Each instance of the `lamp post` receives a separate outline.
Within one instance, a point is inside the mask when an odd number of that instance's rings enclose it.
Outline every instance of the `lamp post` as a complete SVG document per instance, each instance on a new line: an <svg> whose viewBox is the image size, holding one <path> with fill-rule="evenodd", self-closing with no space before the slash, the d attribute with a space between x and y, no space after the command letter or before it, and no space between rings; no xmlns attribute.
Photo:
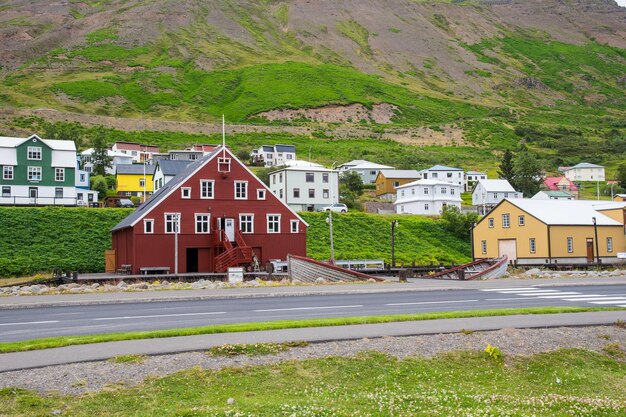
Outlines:
<svg viewBox="0 0 626 417"><path fill-rule="evenodd" d="M174 273L177 277L178 273L178 236L180 227L179 226L180 219L180 215L179 213L175 213L174 215L173 213L174 225L174 236L175 240L174 267Z"/></svg>
<svg viewBox="0 0 626 417"><path fill-rule="evenodd" d="M332 208L334 203L334 183L332 174L334 170L335 165L337 162L335 161L331 166L331 171L329 174L331 175L330 184L330 208L328 214L327 221L329 225L330 243L330 264L335 266L335 258L333 236L333 212Z"/></svg>
<svg viewBox="0 0 626 417"><path fill-rule="evenodd" d="M398 225L398 220L392 220L391 225L391 260L392 268L395 268L395 229Z"/></svg>
<svg viewBox="0 0 626 417"><path fill-rule="evenodd" d="M594 226L595 246L596 257L596 261L599 266L600 262L600 259L598 250L599 250L597 227L596 216L592 217L593 226Z"/></svg>
<svg viewBox="0 0 626 417"><path fill-rule="evenodd" d="M144 147L143 158L143 200L144 204L146 200L146 167L147 153L147 149L148 148Z"/></svg>

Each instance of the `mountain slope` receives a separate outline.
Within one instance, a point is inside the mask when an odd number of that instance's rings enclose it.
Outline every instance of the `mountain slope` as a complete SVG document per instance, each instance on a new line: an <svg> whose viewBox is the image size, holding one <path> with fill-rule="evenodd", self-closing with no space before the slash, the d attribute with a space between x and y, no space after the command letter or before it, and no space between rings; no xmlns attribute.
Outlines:
<svg viewBox="0 0 626 417"><path fill-rule="evenodd" d="M564 137L585 145L581 151L567 153L565 163L592 155L597 163L621 153L626 141L623 121L626 117L626 11L611 0L487 0L483 1L359 0L177 0L36 1L0 1L0 105L7 108L50 108L66 112L125 117L211 122L226 114L228 121L252 124L309 124L335 122L343 126L358 126L356 136L377 137L379 122L398 126L429 126L443 132L462 132L462 142L497 151L515 146L522 139L556 163L563 162ZM410 143L411 135L405 135L402 143ZM620 152L608 151L608 142Z"/></svg>

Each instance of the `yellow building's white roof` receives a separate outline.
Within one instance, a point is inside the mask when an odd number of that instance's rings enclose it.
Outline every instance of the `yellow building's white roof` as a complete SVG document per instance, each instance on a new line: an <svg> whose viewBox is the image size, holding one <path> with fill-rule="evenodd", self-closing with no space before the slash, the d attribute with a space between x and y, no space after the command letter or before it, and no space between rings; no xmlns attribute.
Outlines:
<svg viewBox="0 0 626 417"><path fill-rule="evenodd" d="M505 199L509 202L517 207L548 225L593 225L593 218L595 217L597 226L619 226L623 224L603 214L603 210L617 209L626 207L626 202L620 202L588 200L543 200L521 199Z"/></svg>

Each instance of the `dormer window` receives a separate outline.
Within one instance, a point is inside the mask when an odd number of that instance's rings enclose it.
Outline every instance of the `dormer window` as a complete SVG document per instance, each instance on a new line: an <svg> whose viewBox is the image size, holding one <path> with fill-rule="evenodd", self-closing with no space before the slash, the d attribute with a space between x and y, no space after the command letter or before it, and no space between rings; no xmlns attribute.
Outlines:
<svg viewBox="0 0 626 417"><path fill-rule="evenodd" d="M225 173L230 172L230 170L231 158L218 158L218 172L221 172Z"/></svg>
<svg viewBox="0 0 626 417"><path fill-rule="evenodd" d="M41 160L42 158L42 148L40 147L35 147L29 146L27 149L27 159L30 160Z"/></svg>

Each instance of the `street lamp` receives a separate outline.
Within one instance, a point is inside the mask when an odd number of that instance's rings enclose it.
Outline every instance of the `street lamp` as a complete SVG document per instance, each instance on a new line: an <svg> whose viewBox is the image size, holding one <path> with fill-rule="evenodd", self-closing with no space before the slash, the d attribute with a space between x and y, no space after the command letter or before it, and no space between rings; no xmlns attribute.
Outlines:
<svg viewBox="0 0 626 417"><path fill-rule="evenodd" d="M174 226L175 249L174 258L174 273L177 277L178 273L178 236L180 229L179 223L180 221L180 213L175 213L173 214Z"/></svg>
<svg viewBox="0 0 626 417"><path fill-rule="evenodd" d="M146 171L147 151L147 147L144 146L143 159L143 200L144 204L146 200Z"/></svg>
<svg viewBox="0 0 626 417"><path fill-rule="evenodd" d="M328 212L328 216L326 220L329 225L330 243L330 264L335 266L335 258L333 236L333 212L332 208L334 203L334 182L333 180L334 176L332 175L337 161L336 161L331 164L330 181L330 208Z"/></svg>
<svg viewBox="0 0 626 417"><path fill-rule="evenodd" d="M599 249L597 227L596 216L592 217L593 226L594 226L595 246L596 257L596 261L598 265L600 264Z"/></svg>
<svg viewBox="0 0 626 417"><path fill-rule="evenodd" d="M398 225L398 220L392 220L391 225L391 258L392 268L395 268L395 229Z"/></svg>

